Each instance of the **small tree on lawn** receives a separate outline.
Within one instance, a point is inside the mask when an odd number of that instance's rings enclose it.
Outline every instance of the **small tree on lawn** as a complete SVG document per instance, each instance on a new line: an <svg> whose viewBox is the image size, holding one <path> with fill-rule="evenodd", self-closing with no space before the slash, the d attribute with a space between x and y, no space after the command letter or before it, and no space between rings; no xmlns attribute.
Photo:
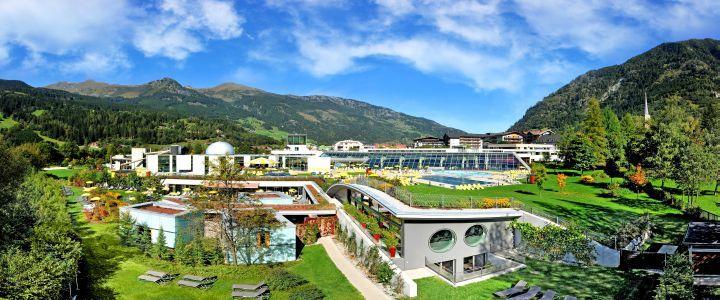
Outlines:
<svg viewBox="0 0 720 300"><path fill-rule="evenodd" d="M561 173L557 175L557 180L558 186L561 192L564 192L564 190L566 186L567 175Z"/></svg>
<svg viewBox="0 0 720 300"><path fill-rule="evenodd" d="M647 178L645 172L640 165L636 165L636 171L629 175L628 179L629 179L635 188L636 192L636 198L639 198L639 194L642 187L643 187L648 183Z"/></svg>
<svg viewBox="0 0 720 300"><path fill-rule="evenodd" d="M133 236L136 229L135 226L135 220L127 213L121 214L118 226L118 233L120 240L123 245L129 246L134 244Z"/></svg>
<svg viewBox="0 0 720 300"><path fill-rule="evenodd" d="M135 231L134 237L135 243L140 250L144 253L149 254L152 246L150 230L147 225L141 224L139 230Z"/></svg>
<svg viewBox="0 0 720 300"><path fill-rule="evenodd" d="M536 176L535 177L537 187L541 190L547 178L547 171L546 167L542 164L538 163L533 163L531 167L531 173Z"/></svg>
<svg viewBox="0 0 720 300"><path fill-rule="evenodd" d="M161 227L159 231L157 239L155 244L153 245L152 250L152 256L155 258L163 260L169 259L169 251L167 246L166 245L166 237L164 231L165 230Z"/></svg>

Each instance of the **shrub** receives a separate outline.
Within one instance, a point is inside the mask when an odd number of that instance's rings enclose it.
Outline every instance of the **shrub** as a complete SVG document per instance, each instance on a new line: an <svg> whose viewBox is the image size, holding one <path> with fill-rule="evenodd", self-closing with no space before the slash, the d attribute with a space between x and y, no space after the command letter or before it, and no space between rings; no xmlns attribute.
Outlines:
<svg viewBox="0 0 720 300"><path fill-rule="evenodd" d="M595 178L590 175L582 175L580 179L581 182L587 184L591 184L595 182Z"/></svg>
<svg viewBox="0 0 720 300"><path fill-rule="evenodd" d="M296 288L291 291L289 298L291 300L309 300L324 299L325 297L324 293L316 286L313 284L306 284Z"/></svg>
<svg viewBox="0 0 720 300"><path fill-rule="evenodd" d="M289 272L283 269L274 269L266 280L266 282L271 289L283 291L306 284L307 280L298 275Z"/></svg>
<svg viewBox="0 0 720 300"><path fill-rule="evenodd" d="M608 185L608 194L614 197L619 197L621 189L620 188L620 184L615 182Z"/></svg>
<svg viewBox="0 0 720 300"><path fill-rule="evenodd" d="M382 262L384 263L379 264L376 271L375 276L379 283L385 284L389 284L391 281L394 273L393 272L390 266L387 262Z"/></svg>
<svg viewBox="0 0 720 300"><path fill-rule="evenodd" d="M491 208L508 208L511 206L510 201L510 199L506 198L499 198L495 199L491 198L484 198L481 207L482 208L486 209Z"/></svg>
<svg viewBox="0 0 720 300"><path fill-rule="evenodd" d="M319 229L318 224L313 222L314 223L306 223L305 229L302 240L307 245L313 244L317 241L319 233Z"/></svg>

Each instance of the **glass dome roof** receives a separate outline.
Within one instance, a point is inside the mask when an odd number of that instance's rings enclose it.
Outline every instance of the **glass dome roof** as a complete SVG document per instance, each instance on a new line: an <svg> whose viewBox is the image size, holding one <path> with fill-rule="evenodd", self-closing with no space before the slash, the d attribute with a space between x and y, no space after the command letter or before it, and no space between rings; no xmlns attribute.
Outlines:
<svg viewBox="0 0 720 300"><path fill-rule="evenodd" d="M205 154L210 155L234 155L234 149L232 145L226 142L219 141L221 142L215 142L209 145L205 151Z"/></svg>

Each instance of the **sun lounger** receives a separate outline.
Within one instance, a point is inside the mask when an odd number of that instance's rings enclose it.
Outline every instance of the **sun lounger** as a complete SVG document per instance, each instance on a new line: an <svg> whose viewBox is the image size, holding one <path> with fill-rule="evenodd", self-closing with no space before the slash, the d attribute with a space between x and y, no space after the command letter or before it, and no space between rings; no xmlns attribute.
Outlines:
<svg viewBox="0 0 720 300"><path fill-rule="evenodd" d="M551 300L555 298L556 292L552 290L545 290L547 291L543 292L542 297L539 298L539 300Z"/></svg>
<svg viewBox="0 0 720 300"><path fill-rule="evenodd" d="M263 287L260 289L255 291L251 291L235 290L232 293L232 297L247 298L261 298L264 294L268 292L268 288L267 287Z"/></svg>
<svg viewBox="0 0 720 300"><path fill-rule="evenodd" d="M541 290L541 288L536 286L531 286L525 293L509 298L509 300L528 300L534 298Z"/></svg>
<svg viewBox="0 0 720 300"><path fill-rule="evenodd" d="M512 287L508 289L494 293L496 296L505 298L522 292L525 288L527 284L524 280L520 280Z"/></svg>
<svg viewBox="0 0 720 300"><path fill-rule="evenodd" d="M182 280L178 281L178 285L183 286L205 289L211 287L216 280L217 280L217 276L208 277L189 275L185 275Z"/></svg>
<svg viewBox="0 0 720 300"><path fill-rule="evenodd" d="M177 274L169 274L164 272L149 270L146 273L139 276L138 277L139 280L151 282L159 284L163 284L168 282L172 280L176 277L177 277Z"/></svg>
<svg viewBox="0 0 720 300"><path fill-rule="evenodd" d="M241 290L252 291L257 290L267 285L264 283L266 282L262 281L259 283L254 285L240 284L234 284L232 287L233 290Z"/></svg>
<svg viewBox="0 0 720 300"><path fill-rule="evenodd" d="M577 300L577 299L576 297L567 295L567 296L564 297L564 300Z"/></svg>

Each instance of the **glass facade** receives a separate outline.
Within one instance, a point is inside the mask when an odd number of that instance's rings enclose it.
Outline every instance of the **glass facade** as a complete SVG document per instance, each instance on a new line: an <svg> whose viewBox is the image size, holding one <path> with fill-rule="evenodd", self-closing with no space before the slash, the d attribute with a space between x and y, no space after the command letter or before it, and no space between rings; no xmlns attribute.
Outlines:
<svg viewBox="0 0 720 300"><path fill-rule="evenodd" d="M170 159L171 157L167 155L162 155L158 156L158 172L164 173L172 171L170 169Z"/></svg>
<svg viewBox="0 0 720 300"><path fill-rule="evenodd" d="M496 171L514 170L528 167L513 153L501 152L443 152L439 151L435 152L425 151L399 151L353 152L341 152L329 151L321 155L332 159L345 162L349 161L360 162L364 163L367 167L375 169L390 168L405 168L412 169L435 168L442 168L448 170L473 170Z"/></svg>
<svg viewBox="0 0 720 300"><path fill-rule="evenodd" d="M287 144L290 145L304 145L306 144L307 136L304 134L289 134L287 140Z"/></svg>

